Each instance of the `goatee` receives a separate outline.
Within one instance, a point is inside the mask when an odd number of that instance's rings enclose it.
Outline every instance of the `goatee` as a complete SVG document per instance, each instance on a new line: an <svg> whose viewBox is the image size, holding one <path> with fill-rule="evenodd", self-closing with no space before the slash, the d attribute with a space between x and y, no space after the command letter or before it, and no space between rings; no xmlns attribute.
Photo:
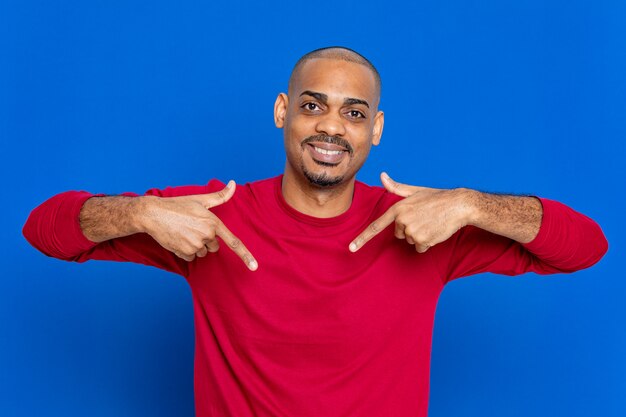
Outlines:
<svg viewBox="0 0 626 417"><path fill-rule="evenodd" d="M310 172L302 165L302 170L304 175L311 184L318 187L325 188L332 187L339 184L344 180L344 176L331 177L325 172L319 174L315 174Z"/></svg>

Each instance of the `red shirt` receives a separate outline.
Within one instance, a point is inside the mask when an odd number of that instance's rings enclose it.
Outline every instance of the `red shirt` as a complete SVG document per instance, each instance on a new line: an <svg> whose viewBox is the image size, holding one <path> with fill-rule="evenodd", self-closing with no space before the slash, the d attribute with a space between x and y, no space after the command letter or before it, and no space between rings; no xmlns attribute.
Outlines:
<svg viewBox="0 0 626 417"><path fill-rule="evenodd" d="M54 196L33 211L23 230L28 242L47 255L78 262L94 259L135 262L159 267L185 276L192 290L196 331L195 384L196 415L200 417L308 417L355 417L362 416L425 417L427 413L431 342L436 303L445 284L453 279L485 271L513 275L531 271L542 274L574 271L591 266L603 256L608 245L597 223L554 200L541 199L544 215L538 237L524 245L471 226L464 227L449 239L420 255L405 241L394 238L392 225L354 254L347 246L363 229L401 198L380 189L356 182L352 206L338 217L321 219L302 214L289 206L281 195L281 176L240 186L229 203L211 209L250 250L260 265L254 273L225 245L218 251L188 263L163 248L147 234L137 234L96 244L84 238L77 218L83 203L94 194L71 191ZM215 180L205 185L150 190L146 194L164 197L215 192L225 185Z"/></svg>

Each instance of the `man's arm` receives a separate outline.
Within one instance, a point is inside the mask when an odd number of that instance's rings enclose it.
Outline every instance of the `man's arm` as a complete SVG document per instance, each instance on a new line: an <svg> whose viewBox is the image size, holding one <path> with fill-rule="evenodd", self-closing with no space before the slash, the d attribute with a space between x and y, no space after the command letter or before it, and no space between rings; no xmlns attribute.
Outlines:
<svg viewBox="0 0 626 417"><path fill-rule="evenodd" d="M86 238L93 242L97 243L142 232L147 232L141 224L142 217L141 212L145 210L146 202L146 197L112 196L102 197L94 196L85 201L80 210L79 217L79 222L81 230Z"/></svg>
<svg viewBox="0 0 626 417"><path fill-rule="evenodd" d="M140 196L91 197L85 193L62 193L50 199L33 211L24 227L24 235L32 244L47 255L68 260L84 260L80 256L100 242L115 242L114 239L126 238L144 232L160 245L180 258L189 261L206 255L208 251L215 252L219 249L218 237L225 241L231 249L239 255L250 269L256 269L256 262L248 250L209 209L228 201L235 192L235 182L231 182L222 190L215 193L174 197ZM102 259L120 260L113 255L115 247L103 248ZM144 247L143 252L150 252L144 239L137 235L137 245ZM80 221L72 220L75 215Z"/></svg>
<svg viewBox="0 0 626 417"><path fill-rule="evenodd" d="M463 188L449 190L412 186L395 182L384 173L380 176L387 191L405 198L389 208L385 214L375 221L349 245L352 252L357 250L386 227L395 222L395 236L400 239L405 239L421 253L425 252L431 247L446 240L464 226L471 225L509 238L521 243L527 243L535 238L540 228L542 216L542 206L539 200L533 197L494 195Z"/></svg>
<svg viewBox="0 0 626 417"><path fill-rule="evenodd" d="M350 250L354 252L391 224L395 222L395 236L400 239L406 239L420 254L445 241L447 249L438 252L448 252L450 245L447 241L454 235L458 239L473 236L469 252L456 251L455 257L477 260L478 265L471 265L462 259L452 275L457 276L487 271L516 274L534 270L541 273L567 272L587 267L599 260L606 251L607 243L600 229L595 222L559 203L533 197L494 195L466 189L443 190L410 186L397 183L384 174L380 177L388 191L405 198L390 207L384 214L369 225L350 245ZM474 257L479 249L470 249L477 243L483 247L482 256ZM501 237L509 238L518 243L514 248Z"/></svg>
<svg viewBox="0 0 626 417"><path fill-rule="evenodd" d="M499 235L507 237L523 244L528 243L535 239L539 231L542 219L543 210L540 200L534 197L499 195L489 194L467 189L459 190L465 200L468 208L465 223Z"/></svg>

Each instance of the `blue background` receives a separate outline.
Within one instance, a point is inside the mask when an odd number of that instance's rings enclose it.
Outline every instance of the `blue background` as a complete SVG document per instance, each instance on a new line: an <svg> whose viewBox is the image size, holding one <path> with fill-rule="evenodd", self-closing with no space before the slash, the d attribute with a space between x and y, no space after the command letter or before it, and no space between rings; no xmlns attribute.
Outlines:
<svg viewBox="0 0 626 417"><path fill-rule="evenodd" d="M193 322L190 292L183 278L139 265L96 262L79 265L46 258L29 246L20 233L29 211L51 195L71 188L110 193L186 184L201 184L214 177L244 182L280 174L284 164L282 133L273 126L272 109L277 92L284 91L291 68L300 55L322 46L342 44L360 51L377 65L384 81L381 108L386 112L385 133L358 178L375 185L382 169L401 182L436 187L469 187L490 191L531 193L559 200L597 219L610 241L610 252L596 267L570 275L507 277L487 275L455 281L443 293L437 314L433 348L430 416L626 416L626 381L625 282L620 266L624 248L623 227L626 143L626 7L624 1L501 1L339 2L63 1L3 0L0 6L0 123L2 192L0 310L0 415L7 416L193 416Z"/></svg>

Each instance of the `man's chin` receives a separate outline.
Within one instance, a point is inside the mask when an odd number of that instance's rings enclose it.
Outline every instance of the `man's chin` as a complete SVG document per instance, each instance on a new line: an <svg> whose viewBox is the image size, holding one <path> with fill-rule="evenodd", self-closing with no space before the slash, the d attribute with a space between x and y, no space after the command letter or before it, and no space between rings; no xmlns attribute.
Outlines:
<svg viewBox="0 0 626 417"><path fill-rule="evenodd" d="M330 188L340 184L343 182L345 177L342 175L335 175L337 176L330 175L326 172L316 173L311 172L305 168L303 171L304 175L311 185L321 188Z"/></svg>

